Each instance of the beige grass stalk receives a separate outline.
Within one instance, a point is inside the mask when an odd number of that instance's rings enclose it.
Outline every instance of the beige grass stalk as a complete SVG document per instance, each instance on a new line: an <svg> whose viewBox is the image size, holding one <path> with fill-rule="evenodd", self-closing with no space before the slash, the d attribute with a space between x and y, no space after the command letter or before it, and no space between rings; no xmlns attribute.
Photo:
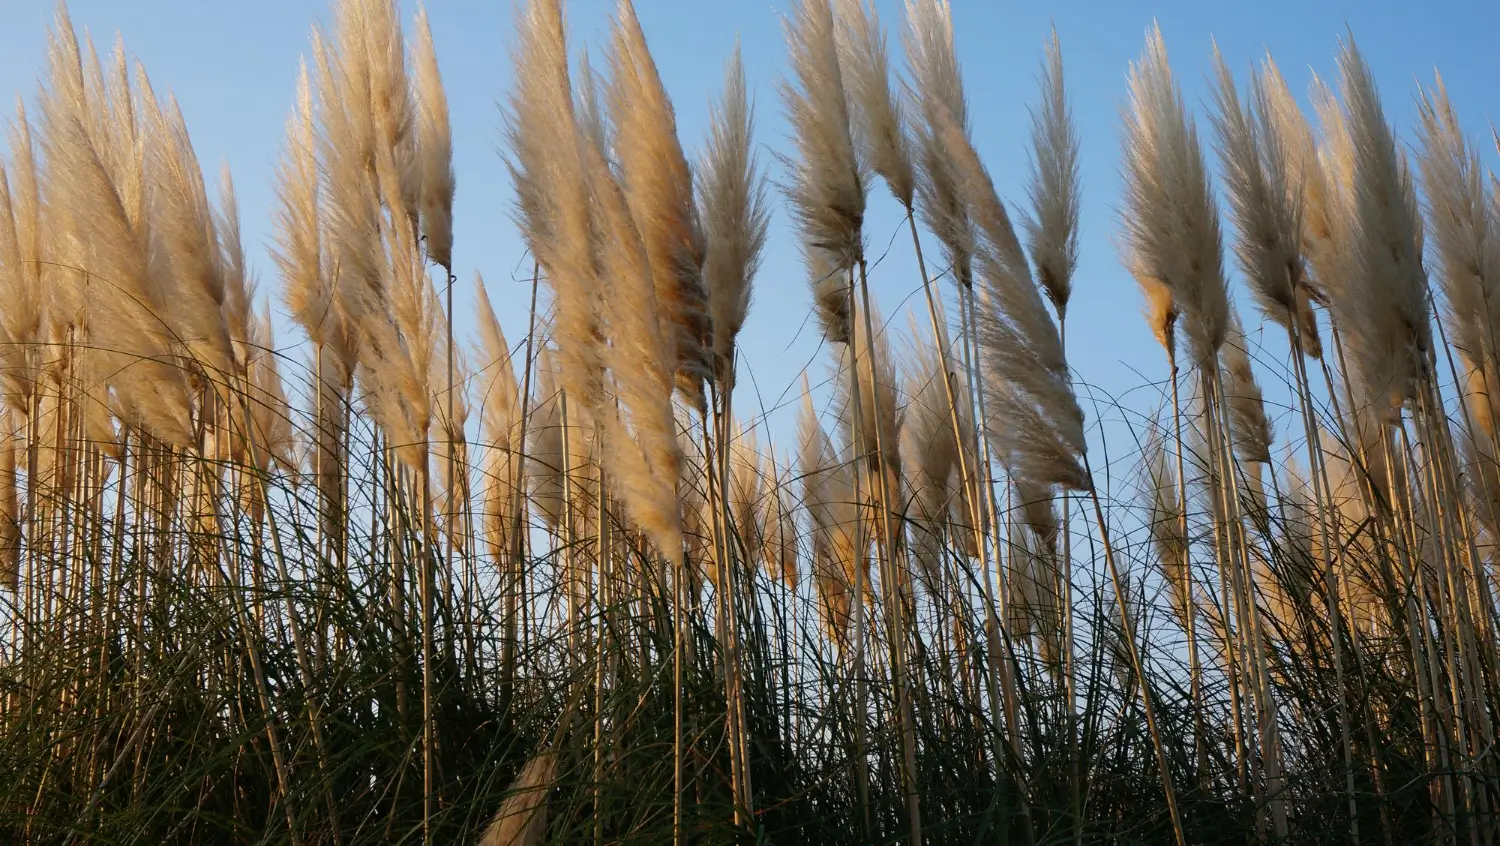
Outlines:
<svg viewBox="0 0 1500 846"><path fill-rule="evenodd" d="M866 559L856 477L850 464L841 460L823 427L819 423L805 378L799 423L799 467L803 477L804 499L814 532L813 575L825 623L842 656L851 662L851 671L857 688L856 701L863 705L864 636L862 618L855 623L851 639L851 615L863 618ZM854 722L856 752L854 758L857 791L864 813L868 815L869 778L865 753L865 713L857 709ZM864 821L867 831L872 822L867 815Z"/></svg>
<svg viewBox="0 0 1500 846"><path fill-rule="evenodd" d="M17 491L17 454L23 449L24 442L15 426L13 411L0 412L0 583L12 593L12 602L16 599L19 586L21 533L21 519ZM12 639L12 647L19 647L19 642Z"/></svg>

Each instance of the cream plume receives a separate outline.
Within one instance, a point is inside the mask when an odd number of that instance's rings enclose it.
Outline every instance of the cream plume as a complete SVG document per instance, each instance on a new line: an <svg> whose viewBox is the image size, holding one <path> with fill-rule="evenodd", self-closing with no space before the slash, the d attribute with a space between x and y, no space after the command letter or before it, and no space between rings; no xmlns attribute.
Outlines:
<svg viewBox="0 0 1500 846"><path fill-rule="evenodd" d="M595 283L593 232L589 187L571 87L560 0L530 0L521 11L517 24L519 39L513 55L515 85L506 115L507 161L517 193L517 217L525 240L544 272L554 300L554 333L563 384L568 390L570 406L597 407L601 394L599 291Z"/></svg>
<svg viewBox="0 0 1500 846"><path fill-rule="evenodd" d="M1500 348L1493 331L1500 322L1500 191L1487 182L1477 148L1465 138L1440 76L1432 91L1425 92L1419 104L1422 144L1419 161L1427 207L1427 216L1446 305L1444 316L1452 342L1473 374L1478 389L1470 397L1470 406L1477 423L1488 433L1493 433L1500 408Z"/></svg>
<svg viewBox="0 0 1500 846"><path fill-rule="evenodd" d="M629 206L648 257L656 301L668 330L669 360L674 362L676 387L690 405L701 408L704 403L702 382L710 375L709 348L711 344L707 294L702 275L704 241L693 197L693 175L678 140L674 109L660 79L631 0L620 0L609 56L611 78L607 92L613 135L613 150Z"/></svg>
<svg viewBox="0 0 1500 846"><path fill-rule="evenodd" d="M793 173L786 192L791 201L824 335L831 341L846 342L850 336L848 308L838 306L841 273L857 265L863 254L862 227L866 201L864 180L851 133L849 115L829 0L797 0L793 15L784 26L795 82L782 82L781 91L798 154L786 163Z"/></svg>
<svg viewBox="0 0 1500 846"><path fill-rule="evenodd" d="M417 169L420 176L420 219L428 257L452 275L453 211L455 180L452 162L452 138L447 100L433 44L431 31L425 7L419 6L414 26L415 32L412 47L416 104Z"/></svg>
<svg viewBox="0 0 1500 846"><path fill-rule="evenodd" d="M958 283L966 287L972 282L973 231L965 210L958 176L943 147L943 127L951 121L967 138L969 131L968 108L955 52L950 9L947 0L906 0L903 42L912 78L908 94L914 112L923 118L913 128L918 168L917 207L925 223L942 244L945 260Z"/></svg>
<svg viewBox="0 0 1500 846"><path fill-rule="evenodd" d="M557 778L558 759L555 751L536 753L527 762L509 789L507 797L479 842L479 846L540 846L546 836L548 825L548 797Z"/></svg>
<svg viewBox="0 0 1500 846"><path fill-rule="evenodd" d="M1082 412L1074 395L1058 331L1032 279L1027 259L993 184L967 137L952 120L943 122L942 143L960 178L968 215L982 237L976 242L976 257L984 295L976 307L979 317L981 354L992 400L987 424L999 442L1002 455L1017 474L1037 484L1057 484L1086 491L1090 483L1080 461L1086 450Z"/></svg>
<svg viewBox="0 0 1500 846"><path fill-rule="evenodd" d="M856 566L864 566L860 538L860 508L855 499L851 466L837 458L833 445L819 422L805 381L799 425L799 466L803 479L804 501L811 519L814 535L813 573L830 630L841 642L847 632L852 589Z"/></svg>
<svg viewBox="0 0 1500 846"><path fill-rule="evenodd" d="M1065 315L1078 258L1078 232L1080 208L1079 139L1072 120L1065 93L1060 43L1054 30L1048 45L1042 80L1042 103L1032 114L1032 153L1028 192L1034 213L1024 221L1030 254L1041 286L1061 319Z"/></svg>
<svg viewBox="0 0 1500 846"><path fill-rule="evenodd" d="M1330 185L1346 230L1336 237L1335 247L1342 246L1339 263L1323 282L1346 348L1350 382L1360 403L1373 409L1378 421L1392 421L1405 401L1416 394L1415 384L1425 371L1425 355L1431 341L1425 275L1421 262L1420 219L1414 207L1410 173L1384 114L1371 72L1352 41L1339 54L1341 111L1327 93L1318 98L1325 134L1324 158L1328 165Z"/></svg>
<svg viewBox="0 0 1500 846"><path fill-rule="evenodd" d="M588 171L593 207L598 218L600 277L608 281L606 331L609 342L602 351L616 405L600 411L606 473L628 515L664 554L675 559L682 547L681 516L675 487L681 461L672 402L674 363L671 323L659 319L650 259L640 234L633 224L624 192L606 162L590 146L585 153L592 153Z"/></svg>
<svg viewBox="0 0 1500 846"><path fill-rule="evenodd" d="M732 362L735 341L749 311L754 277L759 268L769 223L765 178L752 148L753 114L747 99L743 69L738 46L729 63L723 96L713 111L710 134L700 167L699 215L703 223L706 245L703 274L711 320L715 378L732 387Z"/></svg>
<svg viewBox="0 0 1500 846"><path fill-rule="evenodd" d="M1188 116L1170 67L1160 29L1152 25L1142 57L1131 65L1129 78L1131 101L1125 128L1125 165L1126 187L1124 218L1125 238L1142 274L1167 286L1181 311L1190 359L1195 366L1212 360L1227 332L1228 300L1223 268L1220 223L1195 125Z"/></svg>
<svg viewBox="0 0 1500 846"><path fill-rule="evenodd" d="M1267 78L1258 75L1252 83L1252 102L1243 105L1229 70L1216 48L1215 57L1217 79L1215 124L1218 136L1218 147L1236 231L1235 253L1263 315L1290 331L1298 331L1303 349L1316 358L1322 353L1315 317L1310 310L1304 251L1303 192L1293 182L1291 143L1276 132L1277 96Z"/></svg>
<svg viewBox="0 0 1500 846"><path fill-rule="evenodd" d="M521 500L515 486L525 473L521 444L520 389L511 359L510 349L493 309L483 279L475 273L476 317L479 324L479 345L474 356L480 365L478 375L482 440L485 451L482 475L484 481L483 510L486 530L485 537L491 555L502 561L512 554L515 512Z"/></svg>
<svg viewBox="0 0 1500 846"><path fill-rule="evenodd" d="M837 38L838 56L846 89L855 137L871 170L882 177L898 201L909 210L913 207L916 180L899 97L893 89L885 34L872 0L835 0L838 23Z"/></svg>

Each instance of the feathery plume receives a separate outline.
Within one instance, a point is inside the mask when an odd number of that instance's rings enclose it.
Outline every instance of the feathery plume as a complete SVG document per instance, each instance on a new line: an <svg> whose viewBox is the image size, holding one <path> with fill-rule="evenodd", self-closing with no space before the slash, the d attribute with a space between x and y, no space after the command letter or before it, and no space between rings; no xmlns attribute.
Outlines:
<svg viewBox="0 0 1500 846"><path fill-rule="evenodd" d="M1193 608L1189 564L1189 539L1182 533L1184 504L1181 487L1175 471L1168 461L1164 441L1166 433L1159 426L1153 425L1144 444L1143 459L1147 497L1148 526L1157 564L1168 587L1172 610L1180 625L1187 629Z"/></svg>
<svg viewBox="0 0 1500 846"><path fill-rule="evenodd" d="M1271 459L1270 450L1273 438L1269 421L1266 416L1261 389L1255 376L1248 353L1248 346L1238 315L1231 309L1230 325L1225 344L1221 349L1223 367L1228 379L1224 387L1234 441L1234 452L1242 461L1254 463L1269 463Z"/></svg>
<svg viewBox="0 0 1500 846"><path fill-rule="evenodd" d="M265 306L250 323L247 347L247 368L251 422L257 457L268 472L275 463L290 473L296 468L296 439L289 405L282 380L269 307Z"/></svg>
<svg viewBox="0 0 1500 846"><path fill-rule="evenodd" d="M325 252L328 299L338 315L337 322L326 321L315 308L323 304L317 296L308 301L314 308L306 320L321 319L323 337L333 340L325 349L339 358L331 363L341 378L334 383L346 389L358 360L365 320L384 312L380 238L381 224L378 191L370 178L374 168L376 131L372 117L369 64L364 49L363 21L351 12L354 0L340 4L335 41L330 46L316 30L312 42L316 71L317 114L316 155L320 164L324 195L321 199L324 224L319 243Z"/></svg>
<svg viewBox="0 0 1500 846"><path fill-rule="evenodd" d="M958 473L959 444L955 442L945 384L947 377L936 341L922 329L913 316L905 370L907 403L900 435L900 449L904 476L910 488L911 512L908 517L913 526L913 553L920 572L930 592L937 593L948 512L956 497L966 502L966 486L952 484ZM968 396L955 385L954 396Z"/></svg>
<svg viewBox="0 0 1500 846"><path fill-rule="evenodd" d="M872 474L886 473L893 484L900 479L899 443L902 402L896 370L882 316L872 307L868 323L875 331L872 339L868 333L863 309L857 305L852 342L840 349L836 367L838 416L848 435L848 441L856 456L866 461ZM856 413L853 407L854 381L857 377L860 406ZM873 497L878 490L867 491Z"/></svg>
<svg viewBox="0 0 1500 846"><path fill-rule="evenodd" d="M1339 51L1340 88L1345 114L1348 150L1346 209L1351 225L1348 272L1326 281L1332 309L1342 328L1355 394L1375 410L1378 421L1392 420L1405 400L1415 395L1415 381L1422 376L1430 337L1425 274L1421 263L1420 218L1414 208L1411 174L1384 115L1372 74L1352 40Z"/></svg>
<svg viewBox="0 0 1500 846"><path fill-rule="evenodd" d="M1215 52L1217 113L1213 116L1236 235L1234 245L1237 260L1264 315L1289 331L1299 331L1303 349L1316 358L1322 350L1307 292L1303 236L1303 192L1293 183L1292 158L1287 143L1275 132L1275 97L1264 75L1253 79L1251 102L1242 104L1232 76L1216 46Z"/></svg>
<svg viewBox="0 0 1500 846"><path fill-rule="evenodd" d="M334 311L333 293L324 270L319 212L320 196L316 138L311 85L306 64L300 64L295 108L288 120L285 145L276 169L276 209L274 215L274 240L271 254L280 274L282 298L292 317L316 345L329 345L345 338L347 334L337 330L342 317ZM351 353L337 354L340 360L352 360Z"/></svg>
<svg viewBox="0 0 1500 846"><path fill-rule="evenodd" d="M752 149L753 115L747 97L740 53L737 46L728 66L723 97L712 111L710 135L700 168L699 212L705 235L703 274L712 329L712 347L715 378L732 388L734 343L749 311L754 277L759 268L769 223L765 178Z"/></svg>
<svg viewBox="0 0 1500 846"><path fill-rule="evenodd" d="M1477 148L1465 139L1441 76L1432 91L1424 91L1419 104L1422 143L1419 160L1427 209L1428 229L1432 235L1446 307L1444 316L1452 342L1479 383L1470 403L1477 422L1491 434L1500 409L1500 346L1495 339L1493 327L1500 325L1500 194L1485 184L1484 171Z"/></svg>
<svg viewBox="0 0 1500 846"><path fill-rule="evenodd" d="M520 407L520 390L511 359L510 349L495 314L482 277L475 273L476 315L479 326L479 344L474 356L481 365L478 372L482 441L485 447L483 511L486 528L485 538L491 554L501 561L511 554L513 524L519 493L515 488L516 481L523 476Z"/></svg>
<svg viewBox="0 0 1500 846"><path fill-rule="evenodd" d="M515 85L506 114L507 162L517 194L517 218L525 241L543 270L554 301L554 339L564 387L568 390L570 407L595 408L600 403L601 386L599 293L595 283L593 224L590 219L590 190L568 71L568 60L560 0L530 0L518 15L518 43L513 54Z"/></svg>
<svg viewBox="0 0 1500 846"><path fill-rule="evenodd" d="M798 532L795 520L796 501L788 475L782 472L774 454L768 451L763 458L761 475L769 489L761 498L759 520L764 529L763 556L768 575L772 578L779 579L791 589L795 589L799 580Z"/></svg>
<svg viewBox="0 0 1500 846"><path fill-rule="evenodd" d="M1021 512L1021 518L1045 552L1054 555L1058 552L1060 534L1062 527L1055 506L1055 491L1051 486L1038 484L1022 475L1016 477L1016 495Z"/></svg>
<svg viewBox="0 0 1500 846"><path fill-rule="evenodd" d="M767 481L763 474L763 459L754 428L746 429L736 420L732 439L729 445L729 479L726 493L733 530L737 533L744 550L744 561L747 566L761 560L766 542L767 527L762 518L763 513L762 500L768 498Z"/></svg>
<svg viewBox="0 0 1500 846"><path fill-rule="evenodd" d="M256 295L256 285L247 268L242 241L237 198L231 173L226 162L221 171L219 204L214 214L215 230L218 236L219 260L225 293L222 308L226 329L233 344L236 363L243 365L251 352L245 348L252 336L255 319L252 303Z"/></svg>
<svg viewBox="0 0 1500 846"><path fill-rule="evenodd" d="M893 89L885 34L872 0L835 0L838 23L837 36L838 58L846 89L846 100L851 111L853 134L870 169L882 177L897 200L909 210L913 207L916 179L902 114L901 103Z"/></svg>
<svg viewBox="0 0 1500 846"><path fill-rule="evenodd" d="M1219 218L1196 128L1187 114L1168 61L1160 29L1155 24L1148 32L1145 53L1129 69L1130 109L1125 118L1125 203L1123 212L1126 244L1141 275L1165 284L1182 313L1189 354L1195 364L1212 361L1227 332L1228 300L1224 275Z"/></svg>
<svg viewBox="0 0 1500 846"><path fill-rule="evenodd" d="M795 82L783 81L780 88L797 149L796 158L786 162L793 175L786 191L792 204L804 255L811 275L815 303L825 336L833 342L848 342L850 330L847 306L839 307L839 291L847 298L841 273L854 267L863 255L862 227L866 199L864 178L853 141L830 0L797 0L793 15L784 26Z"/></svg>
<svg viewBox="0 0 1500 846"><path fill-rule="evenodd" d="M1080 209L1079 140L1066 99L1060 43L1055 30L1048 44L1042 80L1042 101L1039 109L1032 112L1032 150L1028 188L1033 214L1024 220L1030 254L1041 286L1061 319L1065 315L1078 258L1078 230Z"/></svg>
<svg viewBox="0 0 1500 846"><path fill-rule="evenodd" d="M40 290L32 283L27 260L22 253L13 208L14 204L5 168L0 164L0 299L17 306L0 311L0 388L5 402L19 414L29 415L37 377L32 365L35 358L34 347L41 329Z"/></svg>
<svg viewBox="0 0 1500 846"><path fill-rule="evenodd" d="M418 160L417 115L411 80L407 72L405 45L395 0L343 0L350 13L359 17L363 44L343 42L345 51L362 50L368 70L370 100L369 105L375 130L374 165L381 201L394 212L399 205L408 225L417 226L420 218L422 172Z"/></svg>
<svg viewBox="0 0 1500 846"><path fill-rule="evenodd" d="M560 532L564 510L566 483L564 472L568 459L565 453L561 398L556 357L552 347L544 345L539 352L536 370L537 379L531 404L533 411L528 423L525 475L532 502L540 513L546 525L554 532Z"/></svg>
<svg viewBox="0 0 1500 846"><path fill-rule="evenodd" d="M979 339L984 370L993 400L988 421L1009 467L1036 484L1058 484L1085 491L1090 485L1080 461L1086 450L1082 411L1076 403L1059 334L1032 279L1026 257L989 175L967 137L952 120L943 120L941 142L959 177L968 216L981 236L974 244L983 294L977 308L980 326Z"/></svg>
<svg viewBox="0 0 1500 846"><path fill-rule="evenodd" d="M455 183L452 161L452 139L447 100L436 56L425 6L419 5L414 25L415 33L411 47L416 99L417 168L420 175L420 219L429 259L452 275L453 224L452 217Z"/></svg>
<svg viewBox="0 0 1500 846"><path fill-rule="evenodd" d="M540 846L547 833L549 811L548 798L557 777L557 753L548 751L536 754L529 759L513 783L504 802L480 841L480 846Z"/></svg>
<svg viewBox="0 0 1500 846"><path fill-rule="evenodd" d="M589 146L588 172L592 205L598 218L600 279L608 280L606 333L609 340L603 350L617 407L601 410L604 466L627 513L662 552L674 558L682 548L681 517L675 488L681 459L672 404L674 365L681 362L673 357L672 323L660 320L649 253L632 220L624 191L602 157Z"/></svg>
<svg viewBox="0 0 1500 846"><path fill-rule="evenodd" d="M23 448L23 442L15 430L14 419L12 411L0 411L0 586L7 588L14 594L18 590L21 535L16 469L18 451Z"/></svg>
<svg viewBox="0 0 1500 846"><path fill-rule="evenodd" d="M833 445L818 420L805 379L804 393L799 422L799 465L803 480L804 498L814 531L813 575L832 631L841 642L848 628L851 591L857 566L864 566L859 534L860 509L856 501L850 464L837 460Z"/></svg>
<svg viewBox="0 0 1500 846"><path fill-rule="evenodd" d="M90 110L101 107L86 94L78 43L65 9L60 7L48 49L48 87L42 95L42 146L46 154L42 182L47 186L49 225L57 225L56 241L75 253L56 256L65 266L83 268L81 273L69 271L52 283L67 292L57 302L69 316L58 315L59 322L73 322L85 317L103 369L113 374L113 387L127 425L143 427L166 444L183 447L193 445L189 392L181 369L170 365L171 331L162 325L168 299L161 277L152 272L150 233L144 219L132 219L128 191L124 195L106 165L109 140L90 136Z"/></svg>
<svg viewBox="0 0 1500 846"><path fill-rule="evenodd" d="M906 0L903 43L912 78L907 90L914 111L923 119L912 127L918 168L917 207L925 223L942 245L944 258L958 282L966 288L972 283L971 263L974 250L972 226L967 216L957 174L943 147L942 126L951 121L967 138L969 131L967 103L956 56L950 10L947 0Z"/></svg>
<svg viewBox="0 0 1500 846"><path fill-rule="evenodd" d="M10 171L0 166L0 300L7 304L0 314L0 329L6 343L17 346L4 355L4 375L10 399L19 414L29 414L32 397L37 389L39 356L34 344L41 340L45 329L44 292L42 288L42 208L35 149L24 107L18 99L16 117L10 129Z"/></svg>
<svg viewBox="0 0 1500 846"><path fill-rule="evenodd" d="M702 381L710 375L710 330L707 295L702 274L704 239L693 198L693 175L678 140L674 109L659 76L631 0L620 0L609 52L611 77L607 94L614 135L613 150L630 209L647 254L657 304L669 328L668 339L674 362L676 386L686 402L698 409L704 405Z"/></svg>
<svg viewBox="0 0 1500 846"><path fill-rule="evenodd" d="M219 373L230 373L234 354L224 315L226 288L218 253L217 233L202 174L179 107L172 97L164 104L156 98L139 64L136 74L141 97L152 239L158 239L152 253L161 259L152 270L169 274L170 296L156 304L160 318L195 360Z"/></svg>

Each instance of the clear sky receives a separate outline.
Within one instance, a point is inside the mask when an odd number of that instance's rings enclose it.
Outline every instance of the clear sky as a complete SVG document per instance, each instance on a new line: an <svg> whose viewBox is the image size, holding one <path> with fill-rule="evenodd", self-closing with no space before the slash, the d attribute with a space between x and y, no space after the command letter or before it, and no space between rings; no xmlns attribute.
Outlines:
<svg viewBox="0 0 1500 846"><path fill-rule="evenodd" d="M1116 257L1120 120L1127 63L1140 54L1146 28L1157 18L1188 99L1202 114L1214 40L1239 77L1269 48L1298 93L1314 72L1331 77L1337 41L1352 32L1373 66L1391 120L1410 138L1416 83L1429 83L1439 68L1468 131L1484 140L1486 162L1496 164L1488 128L1500 107L1494 37L1500 32L1500 4L1462 0L1333 2L1277 0L1257 2L953 0L958 46L972 109L977 144L1006 200L1023 203L1028 121L1044 39L1054 24L1061 39L1072 106L1082 140L1082 255L1068 327L1069 355L1082 386L1106 386L1136 412L1154 409L1163 360L1139 316L1139 293ZM170 89L180 101L199 156L210 177L227 161L236 176L248 244L265 292L277 285L266 251L272 196L272 174L311 25L330 16L320 0L73 0L73 21L105 47L118 35L146 67L157 89ZM483 271L512 342L524 336L528 267L509 217L511 193L500 157L500 106L509 88L514 0L429 0L429 13L452 112L458 181L455 258L461 304L468 300L473 271ZM720 87L724 62L739 38L756 103L762 160L780 177L773 152L790 148L775 86L785 67L780 21L791 0L637 0L640 17L677 110L684 146L696 152L705 133L708 103ZM749 322L742 337L749 395L736 399L739 410L795 399L799 372L811 361L814 383L826 374L795 242L777 194L777 214ZM872 278L883 313L904 328L906 309L919 306L915 265L894 203L879 183L873 187L866 233L871 257L884 255ZM33 96L43 67L45 32L54 8L45 0L0 0L0 90ZM571 44L599 56L613 0L569 0ZM894 45L900 22L900 0L878 0ZM779 448L790 447L789 410L775 414ZM1285 352L1266 335L1271 368ZM1245 314L1254 344L1261 320ZM1239 275L1230 261L1232 281L1243 304ZM280 340L286 346L299 340L289 328ZM1085 401L1091 421L1101 411Z"/></svg>

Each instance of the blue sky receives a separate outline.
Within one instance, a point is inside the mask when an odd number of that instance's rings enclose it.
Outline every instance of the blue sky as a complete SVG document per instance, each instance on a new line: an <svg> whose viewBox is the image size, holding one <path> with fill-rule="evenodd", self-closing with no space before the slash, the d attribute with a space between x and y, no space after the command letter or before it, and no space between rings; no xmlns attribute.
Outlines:
<svg viewBox="0 0 1500 846"><path fill-rule="evenodd" d="M1487 164L1495 161L1487 127L1500 107L1495 91L1494 34L1500 31L1500 6L1477 2L1193 2L1174 0L1080 3L953 0L958 46L971 102L977 144L1006 200L1023 202L1028 116L1044 40L1054 24L1062 40L1070 98L1082 141L1083 208L1082 255L1068 328L1069 354L1082 386L1105 385L1135 411L1151 411L1157 396L1147 384L1165 373L1161 356L1140 319L1137 289L1119 265L1116 248L1120 114L1127 63L1139 54L1151 20L1160 20L1177 75L1201 115L1214 40L1239 76L1269 48L1296 91L1304 91L1312 71L1331 76L1337 41L1351 31L1372 64L1391 119L1409 137L1415 88L1441 69L1466 128L1485 142ZM118 35L146 67L158 89L170 89L179 99L202 163L211 176L226 161L237 179L248 246L266 292L277 284L266 252L274 167L310 27L330 14L317 0L261 0L255 4L176 0L73 0L73 20L105 47ZM458 185L455 256L460 304L468 300L472 273L482 271L513 342L524 335L528 267L508 216L512 196L499 154L500 104L509 89L512 0L430 0L429 13L452 112ZM785 63L779 22L790 0L637 0L640 17L677 110L684 145L696 151L705 133L708 103L720 86L724 62L739 38L757 107L762 160L779 176L772 152L790 147L775 87ZM778 197L770 244L743 342L749 395L736 399L739 410L795 398L799 373L810 362L815 383L826 373L792 234ZM919 305L915 267L898 213L882 185L875 185L866 232L871 257L883 256L871 278L883 313L903 328L905 309ZM0 0L0 90L33 96L42 69L46 29L54 8L44 0ZM613 0L571 0L567 5L573 44L599 54ZM900 26L899 0L878 0L893 39ZM788 408L774 416L779 447L790 447ZM1285 351L1267 331L1265 353L1272 370ZM1245 314L1253 342L1258 337L1259 317ZM281 342L291 346L298 338L286 329Z"/></svg>

